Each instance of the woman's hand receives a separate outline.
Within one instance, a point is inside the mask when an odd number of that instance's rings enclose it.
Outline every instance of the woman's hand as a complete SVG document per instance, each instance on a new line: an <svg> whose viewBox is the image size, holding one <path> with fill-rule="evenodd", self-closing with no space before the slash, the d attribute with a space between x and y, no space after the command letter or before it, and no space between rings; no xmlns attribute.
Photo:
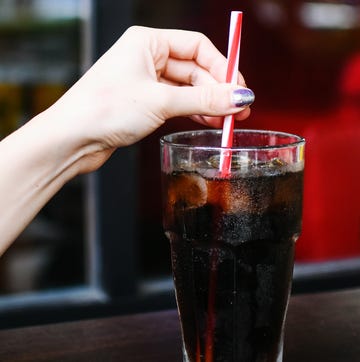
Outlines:
<svg viewBox="0 0 360 362"><path fill-rule="evenodd" d="M244 79L239 72L238 78L239 88L225 83L227 60L203 34L189 31L156 29L140 27L131 27L123 35L95 64L48 112L54 114L53 118L60 118L57 122L62 122L77 146L82 148L82 156L78 172L87 172L98 168L110 155L114 149L132 144L149 134L162 125L167 119L177 116L187 116L203 124L218 128L222 127L222 116L235 113L235 119L240 120L245 119L250 113L248 106L254 99L253 93L245 87Z"/></svg>
<svg viewBox="0 0 360 362"><path fill-rule="evenodd" d="M253 93L246 88L242 75L238 76L239 88L224 83L227 61L206 37L199 33L176 30L164 30L136 27L132 27L116 42L74 86L52 106L0 142L0 167L2 174L0 181L0 235L0 255L28 224L53 195L69 180L79 174L95 170L105 162L116 148L132 144L154 131L169 118L177 116L188 116L199 122L215 127L222 127L222 116L233 113L238 121L250 115L248 106L254 99Z"/></svg>

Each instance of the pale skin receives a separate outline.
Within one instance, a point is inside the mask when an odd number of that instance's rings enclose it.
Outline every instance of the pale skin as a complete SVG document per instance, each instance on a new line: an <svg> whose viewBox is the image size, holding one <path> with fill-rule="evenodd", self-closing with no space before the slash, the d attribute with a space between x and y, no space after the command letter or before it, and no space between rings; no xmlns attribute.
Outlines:
<svg viewBox="0 0 360 362"><path fill-rule="evenodd" d="M224 83L226 71L226 59L205 36L199 33L176 30L165 30L137 27L131 27L84 75L80 80L53 105L0 142L0 236L0 256L62 186L77 175L96 170L107 160L115 149L133 144L151 133L169 119L176 116L187 116L200 123L220 128L224 115L234 114L237 121L247 118L250 112L248 107L235 107L231 100L233 89L246 86L244 80L239 72L237 87Z"/></svg>

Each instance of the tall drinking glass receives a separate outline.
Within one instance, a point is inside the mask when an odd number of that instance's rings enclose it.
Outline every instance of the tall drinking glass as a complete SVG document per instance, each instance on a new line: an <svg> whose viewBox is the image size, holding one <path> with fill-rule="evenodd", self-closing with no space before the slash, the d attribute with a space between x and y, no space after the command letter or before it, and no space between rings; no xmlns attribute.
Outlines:
<svg viewBox="0 0 360 362"><path fill-rule="evenodd" d="M301 228L304 157L304 139L295 135L271 131L235 130L233 147L228 149L231 159L231 173L222 178L219 169L219 161L225 150L216 146L221 144L221 131L212 130L172 133L161 139L161 157L163 201L163 223L166 235L170 241L173 275L183 340L183 361L191 362L282 362L284 325L291 286L295 244Z"/></svg>

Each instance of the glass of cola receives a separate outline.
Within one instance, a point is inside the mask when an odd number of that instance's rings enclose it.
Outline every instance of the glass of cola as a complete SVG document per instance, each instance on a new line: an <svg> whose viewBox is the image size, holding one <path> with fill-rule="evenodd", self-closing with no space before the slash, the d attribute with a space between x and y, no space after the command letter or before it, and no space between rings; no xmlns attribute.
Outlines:
<svg viewBox="0 0 360 362"><path fill-rule="evenodd" d="M163 219L164 230L170 242L173 275L183 342L183 362L282 362L284 326L292 279L295 243L301 231L305 139L295 135L279 132L255 130L234 130L233 148L229 149L220 148L222 130L203 130L174 133L161 138L161 156ZM224 176L220 169L220 160L225 151L231 159L231 171Z"/></svg>

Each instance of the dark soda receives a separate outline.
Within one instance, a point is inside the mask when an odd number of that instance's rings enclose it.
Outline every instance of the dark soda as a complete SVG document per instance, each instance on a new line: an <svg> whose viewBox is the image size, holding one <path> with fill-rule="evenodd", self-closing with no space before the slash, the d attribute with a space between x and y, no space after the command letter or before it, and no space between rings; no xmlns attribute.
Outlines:
<svg viewBox="0 0 360 362"><path fill-rule="evenodd" d="M300 232L301 226L303 169L291 170L280 165L269 171L260 170L236 174L224 179L188 171L178 171L167 174L163 173L164 228L171 245L172 267L186 358L190 362L276 362L281 354L284 323L291 286L295 242Z"/></svg>

